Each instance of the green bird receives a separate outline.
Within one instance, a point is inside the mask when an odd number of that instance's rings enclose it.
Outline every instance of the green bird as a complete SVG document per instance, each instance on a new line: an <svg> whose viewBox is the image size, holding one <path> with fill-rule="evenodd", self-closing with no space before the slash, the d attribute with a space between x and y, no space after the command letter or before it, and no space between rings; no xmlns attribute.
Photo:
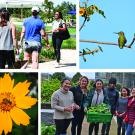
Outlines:
<svg viewBox="0 0 135 135"><path fill-rule="evenodd" d="M118 39L118 43L120 50L121 48L122 50L125 45L127 41L127 40L123 31L121 31L117 33L115 32L113 33L118 34L119 38Z"/></svg>

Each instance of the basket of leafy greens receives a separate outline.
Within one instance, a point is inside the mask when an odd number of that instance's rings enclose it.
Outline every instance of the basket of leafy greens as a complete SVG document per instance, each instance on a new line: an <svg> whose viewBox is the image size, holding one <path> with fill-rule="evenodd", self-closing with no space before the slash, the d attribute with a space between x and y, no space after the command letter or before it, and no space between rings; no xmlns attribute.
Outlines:
<svg viewBox="0 0 135 135"><path fill-rule="evenodd" d="M87 113L86 112L87 122L93 122L106 123L111 121L112 117L112 115L108 106L109 105L107 105L103 103L104 104L101 104L94 106L89 107Z"/></svg>

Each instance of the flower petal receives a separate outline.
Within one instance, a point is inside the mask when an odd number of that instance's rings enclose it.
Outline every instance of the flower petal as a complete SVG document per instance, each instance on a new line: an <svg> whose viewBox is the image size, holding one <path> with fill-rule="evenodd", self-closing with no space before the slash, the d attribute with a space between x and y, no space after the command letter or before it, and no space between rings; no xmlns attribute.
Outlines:
<svg viewBox="0 0 135 135"><path fill-rule="evenodd" d="M31 105L32 107L35 103L36 105L37 99L35 98L31 98L30 96L27 96L23 97L18 97L14 100L16 100L16 106L19 108L26 109L31 108Z"/></svg>
<svg viewBox="0 0 135 135"><path fill-rule="evenodd" d="M9 114L9 112L5 112L1 111L0 114L0 119L1 123L0 128L0 134L2 134L3 129L5 133L6 135L7 133L12 131L12 122L11 118Z"/></svg>
<svg viewBox="0 0 135 135"><path fill-rule="evenodd" d="M27 125L30 123L29 119L30 121L30 117L22 110L16 107L15 106L12 110L11 108L10 115L11 117L16 124L19 125L21 124L26 126Z"/></svg>
<svg viewBox="0 0 135 135"><path fill-rule="evenodd" d="M29 93L29 89L28 89L31 83L26 81L24 82L20 82L14 87L12 93L15 94L13 95L17 97L24 96Z"/></svg>
<svg viewBox="0 0 135 135"><path fill-rule="evenodd" d="M13 88L14 83L14 79L12 80L9 74L5 74L3 78L0 79L0 90L1 94L3 92L11 92Z"/></svg>

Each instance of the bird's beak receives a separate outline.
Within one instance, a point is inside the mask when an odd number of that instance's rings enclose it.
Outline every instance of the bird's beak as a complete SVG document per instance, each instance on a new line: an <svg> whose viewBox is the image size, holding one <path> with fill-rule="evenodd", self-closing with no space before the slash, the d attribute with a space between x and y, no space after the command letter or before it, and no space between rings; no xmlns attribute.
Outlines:
<svg viewBox="0 0 135 135"><path fill-rule="evenodd" d="M117 34L118 34L120 33L114 32L112 33Z"/></svg>

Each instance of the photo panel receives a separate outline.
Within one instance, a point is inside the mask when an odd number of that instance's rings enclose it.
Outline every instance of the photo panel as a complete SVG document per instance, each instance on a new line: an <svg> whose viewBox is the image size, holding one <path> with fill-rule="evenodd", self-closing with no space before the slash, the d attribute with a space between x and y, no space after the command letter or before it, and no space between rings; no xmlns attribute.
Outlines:
<svg viewBox="0 0 135 135"><path fill-rule="evenodd" d="M8 1L4 0L0 0L0 44L0 69L43 69L45 68L50 70L61 69L76 69L76 1L68 0L37 0L12 0Z"/></svg>
<svg viewBox="0 0 135 135"><path fill-rule="evenodd" d="M23 134L30 135L38 135L38 73L25 73L17 72L19 73L13 72L1 72L0 75L0 134L3 135L25 135Z"/></svg>
<svg viewBox="0 0 135 135"><path fill-rule="evenodd" d="M119 0L119 1L115 0L111 1L100 1L90 0L92 1L86 0L80 0L79 15L80 15L79 20L80 43L79 48L79 60L80 64L79 65L80 69L133 69L135 68L134 55L134 41L135 36L134 33L135 33L133 28L134 24L133 22L135 21L133 18L135 9L134 8L135 1L131 0L130 2L126 1ZM122 2L122 7L121 5Z"/></svg>
<svg viewBox="0 0 135 135"><path fill-rule="evenodd" d="M45 72L41 74L41 131L41 135L48 134L60 134L69 135L75 133L80 133L84 135L95 133L96 134L107 134L114 135L118 132L128 133L130 134L134 133L133 128L126 128L130 123L134 124L134 120L131 117L133 116L135 119L135 115L128 115L133 113L133 107L135 110L135 73L133 72ZM123 126L123 128L118 128L119 126ZM77 126L78 122L80 124Z"/></svg>

